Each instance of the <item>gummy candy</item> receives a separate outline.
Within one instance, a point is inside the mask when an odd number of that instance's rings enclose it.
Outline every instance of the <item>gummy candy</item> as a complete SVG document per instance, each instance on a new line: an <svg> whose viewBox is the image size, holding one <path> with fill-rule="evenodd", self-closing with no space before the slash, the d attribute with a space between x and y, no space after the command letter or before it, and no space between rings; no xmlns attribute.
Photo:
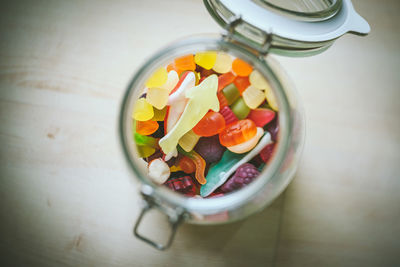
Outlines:
<svg viewBox="0 0 400 267"><path fill-rule="evenodd" d="M203 68L199 68L200 70L199 75L200 75L205 78L213 74L216 74L216 72L210 69L210 70L205 69Z"/></svg>
<svg viewBox="0 0 400 267"><path fill-rule="evenodd" d="M170 167L170 171L171 173L174 172L182 171L181 167L180 166L176 166L174 165Z"/></svg>
<svg viewBox="0 0 400 267"><path fill-rule="evenodd" d="M194 163L196 167L195 176L196 180L201 184L205 184L206 182L204 175L206 164L205 160L196 152L192 150L191 152L187 152L181 149L182 148L177 148L179 149L179 152L193 160Z"/></svg>
<svg viewBox="0 0 400 267"><path fill-rule="evenodd" d="M165 89L157 88L149 88L147 92L146 99L149 104L158 109L163 109L166 105L168 101L169 91Z"/></svg>
<svg viewBox="0 0 400 267"><path fill-rule="evenodd" d="M156 183L158 184L162 184L167 181L170 175L170 169L168 165L160 158L159 158L152 160L148 165L148 174L151 180Z"/></svg>
<svg viewBox="0 0 400 267"><path fill-rule="evenodd" d="M259 109L255 109L251 110L248 116L248 118L255 122L256 126L261 127L263 127L270 122L275 118L275 112L269 109L261 108L257 108Z"/></svg>
<svg viewBox="0 0 400 267"><path fill-rule="evenodd" d="M264 130L262 128L258 127L257 128L257 132L255 136L244 142L233 146L228 147L226 148L232 152L239 154L245 153L249 151L255 147L259 140L262 136L264 134Z"/></svg>
<svg viewBox="0 0 400 267"><path fill-rule="evenodd" d="M250 108L247 106L242 97L241 97L233 103L230 107L232 111L239 120L244 119L247 117L250 112Z"/></svg>
<svg viewBox="0 0 400 267"><path fill-rule="evenodd" d="M257 88L253 86L249 86L242 94L242 96L247 106L253 109L257 108L263 101L264 103L265 97L264 92Z"/></svg>
<svg viewBox="0 0 400 267"><path fill-rule="evenodd" d="M179 77L178 73L174 70L172 70L168 72L168 75L166 83L159 88L164 89L168 91L168 93L172 91L175 87L179 81Z"/></svg>
<svg viewBox="0 0 400 267"><path fill-rule="evenodd" d="M249 77L249 80L252 86L253 85L255 87L259 89L265 89L269 88L269 85L265 79L257 70L253 70Z"/></svg>
<svg viewBox="0 0 400 267"><path fill-rule="evenodd" d="M153 121L164 121L166 113L167 108L166 107L162 109L153 108L154 116L152 118Z"/></svg>
<svg viewBox="0 0 400 267"><path fill-rule="evenodd" d="M138 145L137 148L138 153L140 158L146 158L150 156L155 153L156 149L153 147L148 146L144 145Z"/></svg>
<svg viewBox="0 0 400 267"><path fill-rule="evenodd" d="M267 144L271 143L271 138L270 133L266 132L257 145L250 151L244 155L242 154L236 154L228 150L225 151L220 161L210 167L206 177L206 184L202 185L200 189L200 196L205 197L212 193L213 191L223 184L236 169L238 167L243 164L247 162L257 155Z"/></svg>
<svg viewBox="0 0 400 267"><path fill-rule="evenodd" d="M228 102L228 105L231 105L238 97L239 99L240 94L238 90L234 84L232 83L228 85L223 89L222 90L223 93Z"/></svg>
<svg viewBox="0 0 400 267"><path fill-rule="evenodd" d="M196 65L194 61L194 57L192 54L177 58L174 61L175 67L179 70L185 71L186 70L194 71L196 69Z"/></svg>
<svg viewBox="0 0 400 267"><path fill-rule="evenodd" d="M181 158L178 164L182 171L188 174L194 173L196 169L196 166L192 159L186 156L185 156Z"/></svg>
<svg viewBox="0 0 400 267"><path fill-rule="evenodd" d="M194 60L196 64L207 70L210 70L214 65L216 61L217 53L215 52L200 52L195 54Z"/></svg>
<svg viewBox="0 0 400 267"><path fill-rule="evenodd" d="M233 82L236 86L241 95L242 95L243 91L245 91L250 85L249 79L248 77L238 76L237 76Z"/></svg>
<svg viewBox="0 0 400 267"><path fill-rule="evenodd" d="M275 96L271 88L269 87L265 89L265 96L269 105L273 110L278 111L278 106L276 101Z"/></svg>
<svg viewBox="0 0 400 267"><path fill-rule="evenodd" d="M224 130L219 134L219 139L222 146L228 147L236 145L244 142L250 139L255 136L257 132L257 128L254 122L248 119L244 119L246 120L240 120L236 122L230 124L226 126Z"/></svg>
<svg viewBox="0 0 400 267"><path fill-rule="evenodd" d="M194 149L207 163L211 163L219 161L225 149L219 142L218 134L214 136L210 137L202 137L197 144Z"/></svg>
<svg viewBox="0 0 400 267"><path fill-rule="evenodd" d="M158 140L155 138L148 136L142 135L136 132L134 133L134 137L135 143L139 146L149 146L155 148L157 147Z"/></svg>
<svg viewBox="0 0 400 267"><path fill-rule="evenodd" d="M232 66L232 57L228 54L222 52L218 52L216 56L216 60L214 65L212 69L218 73L226 73L230 71Z"/></svg>
<svg viewBox="0 0 400 267"><path fill-rule="evenodd" d="M210 111L194 126L193 131L196 135L207 137L215 135L222 131L225 127L225 120L224 118L220 113L212 111Z"/></svg>
<svg viewBox="0 0 400 267"><path fill-rule="evenodd" d="M145 98L141 98L137 100L135 105L134 108L132 116L135 120L142 121L146 121L151 119L154 115L153 106L147 102Z"/></svg>
<svg viewBox="0 0 400 267"><path fill-rule="evenodd" d="M218 83L218 79L216 75L211 75L204 80L201 84L187 90L185 96L189 99L184 111L176 124L164 137L160 139L159 144L164 153L169 153L176 147L180 138L194 127L208 111L210 109L217 112L219 111L219 102L216 94Z"/></svg>
<svg viewBox="0 0 400 267"><path fill-rule="evenodd" d="M226 126L227 125L238 120L238 119L231 109L227 106L225 106L220 109L220 114L224 117L225 121Z"/></svg>
<svg viewBox="0 0 400 267"><path fill-rule="evenodd" d="M159 124L155 121L151 120L147 121L136 121L136 132L142 135L149 135L154 133L159 128Z"/></svg>
<svg viewBox="0 0 400 267"><path fill-rule="evenodd" d="M253 181L253 179L257 177L260 173L256 167L249 163L244 163L243 165L239 166L235 173L232 177L228 179L226 183L221 186L221 190L226 193L234 191L243 187Z"/></svg>
<svg viewBox="0 0 400 267"><path fill-rule="evenodd" d="M145 85L149 88L160 87L166 83L168 78L168 74L166 69L162 67L158 69L157 69L149 79L147 80Z"/></svg>
<svg viewBox="0 0 400 267"><path fill-rule="evenodd" d="M222 92L218 92L217 95L218 100L220 105L220 108L222 108L226 106L228 106L228 102L226 98L223 94Z"/></svg>
<svg viewBox="0 0 400 267"><path fill-rule="evenodd" d="M233 82L234 82L236 76L231 72L229 72L224 74L223 74L218 77L218 91L222 90L225 87L229 84Z"/></svg>
<svg viewBox="0 0 400 267"><path fill-rule="evenodd" d="M252 72L252 68L249 64L244 61L240 59L237 58L233 61L232 66L232 70L239 76L248 76Z"/></svg>
<svg viewBox="0 0 400 267"><path fill-rule="evenodd" d="M262 160L266 163L268 162L271 157L272 154L274 150L275 144L276 143L271 143L264 147L260 152L260 156Z"/></svg>
<svg viewBox="0 0 400 267"><path fill-rule="evenodd" d="M191 130L184 135L182 137L179 141L178 143L186 152L190 152L195 146L200 138L200 136L194 133L193 130Z"/></svg>
<svg viewBox="0 0 400 267"><path fill-rule="evenodd" d="M182 176L184 177L173 178L168 180L165 184L167 186L172 190L175 191L182 193L186 195L191 195L189 196L195 195L195 185L191 177L189 176Z"/></svg>
<svg viewBox="0 0 400 267"><path fill-rule="evenodd" d="M279 130L278 118L276 117L279 115L276 115L275 119L269 123L269 124L265 126L265 128L271 135L271 137L273 141L277 141L278 134Z"/></svg>
<svg viewBox="0 0 400 267"><path fill-rule="evenodd" d="M165 121L165 135L172 130L172 129L178 121L185 109L187 102L185 95L185 91L195 86L195 77L193 72L188 72L187 74L182 76L176 87L172 92L168 100L168 104L170 105L167 110L167 113Z"/></svg>

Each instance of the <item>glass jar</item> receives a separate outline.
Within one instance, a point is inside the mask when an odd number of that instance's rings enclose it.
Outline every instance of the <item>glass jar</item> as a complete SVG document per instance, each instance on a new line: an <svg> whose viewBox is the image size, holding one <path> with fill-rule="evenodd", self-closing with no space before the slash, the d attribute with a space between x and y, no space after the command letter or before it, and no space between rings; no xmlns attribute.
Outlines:
<svg viewBox="0 0 400 267"><path fill-rule="evenodd" d="M137 237L161 250L167 248L171 243L178 225L183 222L198 224L210 224L227 223L244 218L262 209L268 205L285 189L292 179L297 167L304 142L304 114L301 102L293 85L281 67L268 53L274 49L284 51L281 46L274 45L274 40L269 33L262 42L252 42L246 41L253 35L259 35L254 29L248 33L243 34L243 27L251 27L240 17L233 20L226 15L227 26L228 32L223 35L209 35L193 36L176 42L161 50L149 59L136 73L126 91L121 108L120 119L120 135L124 152L134 176L140 180L144 206L134 228L134 232ZM144 161L137 156L136 146L132 135L133 123L131 117L135 100L138 99L146 79L159 67L167 64L177 57L204 51L222 51L247 61L267 79L275 96L279 109L278 123L279 131L274 155L268 165L254 181L242 189L221 197L208 199L196 198L189 198L176 193L164 186L160 186L154 183L148 178ZM172 233L166 244L162 245L143 236L138 231L138 227L144 215L152 208L156 208L167 215L172 228ZM308 43L307 48L300 49L303 54L318 53L330 46L333 40L318 45L314 44L314 48ZM209 10L214 3L219 1L205 1ZM293 54L293 50L288 49L288 54ZM218 8L213 7L213 12ZM264 32L260 29L260 35ZM221 20L220 11L218 16ZM298 44L293 44L298 48Z"/></svg>

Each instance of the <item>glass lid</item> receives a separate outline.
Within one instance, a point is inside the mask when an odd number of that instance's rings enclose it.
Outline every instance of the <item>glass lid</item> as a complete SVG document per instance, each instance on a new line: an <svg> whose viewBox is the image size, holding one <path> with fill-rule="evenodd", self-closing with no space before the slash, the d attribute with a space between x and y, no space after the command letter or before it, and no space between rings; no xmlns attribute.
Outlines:
<svg viewBox="0 0 400 267"><path fill-rule="evenodd" d="M365 36L370 30L369 24L355 11L350 0L204 0L206 7L215 20L230 33L230 37L234 40L245 44L263 54L269 52L286 55L295 56L311 55L319 53L325 50L339 37L348 32Z"/></svg>

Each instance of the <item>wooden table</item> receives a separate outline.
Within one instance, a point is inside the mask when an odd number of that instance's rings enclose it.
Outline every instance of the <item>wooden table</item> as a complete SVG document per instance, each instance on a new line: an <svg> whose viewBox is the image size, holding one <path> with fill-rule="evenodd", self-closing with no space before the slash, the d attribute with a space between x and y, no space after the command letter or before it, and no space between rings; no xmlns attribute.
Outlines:
<svg viewBox="0 0 400 267"><path fill-rule="evenodd" d="M221 31L200 1L10 1L3 3L0 19L0 169L1 177L0 196L1 218L0 229L1 265L18 266L259 266L400 266L400 107L399 72L400 66L399 1L354 0L355 8L371 23L371 35L363 38L347 34L324 53L310 58L290 58L276 57L291 76L303 99L307 118L307 137L302 161L296 177L283 195L262 212L242 221L227 225L202 227L190 225L182 226L171 249L165 252L157 251L131 236L132 225L139 212L137 186L122 154L117 133L119 105L128 82L137 68L158 49L167 43L190 34ZM146 224L146 230L162 235L167 229L157 217Z"/></svg>

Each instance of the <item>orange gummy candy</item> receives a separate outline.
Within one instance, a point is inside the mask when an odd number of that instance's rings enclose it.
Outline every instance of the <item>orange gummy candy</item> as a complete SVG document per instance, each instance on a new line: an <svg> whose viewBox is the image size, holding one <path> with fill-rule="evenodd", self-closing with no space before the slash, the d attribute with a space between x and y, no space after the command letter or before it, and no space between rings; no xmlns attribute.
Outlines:
<svg viewBox="0 0 400 267"><path fill-rule="evenodd" d="M217 97L219 101L220 107L220 111L223 107L228 106L228 102L226 98L223 94L222 92L218 92L217 95Z"/></svg>
<svg viewBox="0 0 400 267"><path fill-rule="evenodd" d="M234 81L236 76L231 72L226 72L228 73L223 74L218 77L218 92L228 85Z"/></svg>
<svg viewBox="0 0 400 267"><path fill-rule="evenodd" d="M175 67L179 70L184 71L186 70L193 71L196 69L196 65L194 60L194 56L192 54L177 58L174 61Z"/></svg>
<svg viewBox="0 0 400 267"><path fill-rule="evenodd" d="M244 61L240 59L237 58L233 61L232 66L232 70L239 76L249 76L251 73L253 68L247 63Z"/></svg>
<svg viewBox="0 0 400 267"><path fill-rule="evenodd" d="M149 135L155 132L156 132L159 127L159 125L157 122L157 121L152 120L148 120L146 121L136 121L136 131L138 134L145 135Z"/></svg>
<svg viewBox="0 0 400 267"><path fill-rule="evenodd" d="M225 127L225 120L223 116L220 113L212 111L209 111L196 125L192 130L196 135L207 137L215 135L222 131Z"/></svg>
<svg viewBox="0 0 400 267"><path fill-rule="evenodd" d="M219 139L222 146L228 147L243 143L255 136L257 132L257 128L255 123L251 120L247 119L243 120L240 120L227 125L219 135Z"/></svg>
<svg viewBox="0 0 400 267"><path fill-rule="evenodd" d="M245 77L241 76L237 76L233 82L236 86L240 93L241 96L244 90L245 91L248 87L250 84L249 78L247 76Z"/></svg>
<svg viewBox="0 0 400 267"><path fill-rule="evenodd" d="M180 160L178 165L182 170L184 172L188 174L194 173L196 170L196 166L192 159L186 156L183 156L181 160Z"/></svg>

